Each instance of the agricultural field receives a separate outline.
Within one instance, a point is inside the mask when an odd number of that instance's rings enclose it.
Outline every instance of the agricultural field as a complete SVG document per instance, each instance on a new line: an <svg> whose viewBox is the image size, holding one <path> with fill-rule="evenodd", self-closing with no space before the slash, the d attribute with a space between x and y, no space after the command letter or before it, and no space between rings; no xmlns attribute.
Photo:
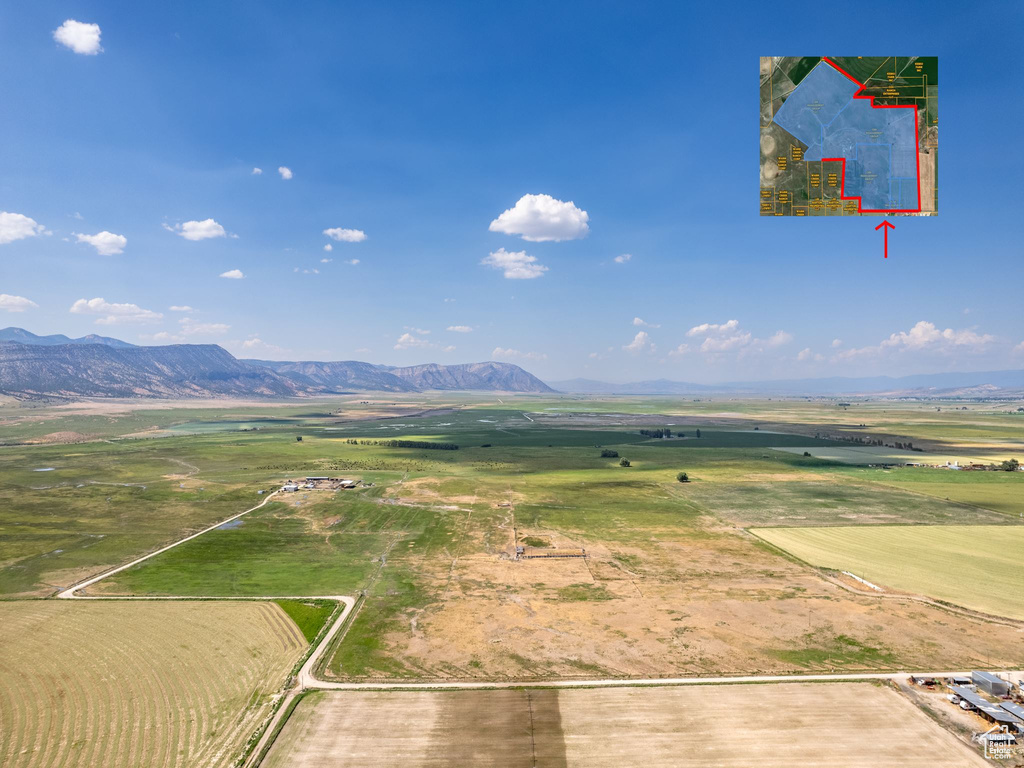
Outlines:
<svg viewBox="0 0 1024 768"><path fill-rule="evenodd" d="M849 571L878 585L934 598L989 614L1024 620L1024 594L1019 587L1024 581L1024 527L960 526L940 526L920 527L887 526L883 527L781 528L755 530L759 537L813 565Z"/></svg>
<svg viewBox="0 0 1024 768"><path fill-rule="evenodd" d="M0 601L0 764L10 768L47 768L51 766L229 766L270 709L271 700L307 646L301 632L280 608L272 603L241 602L113 601L32 601Z"/></svg>
<svg viewBox="0 0 1024 768"><path fill-rule="evenodd" d="M785 768L796 765L843 766L847 768L964 768L988 764L892 689L868 684L793 684L573 690L502 690L450 692L346 693L316 692L301 701L264 763L267 768L310 768L323 765L415 768L440 765L506 766L523 768L707 766Z"/></svg>

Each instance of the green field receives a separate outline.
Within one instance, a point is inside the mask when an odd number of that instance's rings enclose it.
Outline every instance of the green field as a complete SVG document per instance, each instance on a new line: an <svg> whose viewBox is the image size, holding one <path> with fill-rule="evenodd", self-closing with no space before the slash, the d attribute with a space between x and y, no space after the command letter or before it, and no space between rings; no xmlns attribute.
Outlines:
<svg viewBox="0 0 1024 768"><path fill-rule="evenodd" d="M815 566L849 571L880 586L923 595L990 614L1024 619L1024 543L1024 527L958 526L904 527L884 527L783 528L754 530L759 537Z"/></svg>

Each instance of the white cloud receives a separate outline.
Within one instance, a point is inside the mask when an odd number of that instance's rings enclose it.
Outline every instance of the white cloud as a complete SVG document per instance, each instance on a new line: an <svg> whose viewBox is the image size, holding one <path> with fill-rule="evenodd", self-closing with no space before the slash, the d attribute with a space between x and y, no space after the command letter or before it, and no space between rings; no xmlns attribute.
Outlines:
<svg viewBox="0 0 1024 768"><path fill-rule="evenodd" d="M457 300L453 298L444 298L442 303L453 303Z"/></svg>
<svg viewBox="0 0 1024 768"><path fill-rule="evenodd" d="M114 255L123 253L127 240L125 236L112 233L108 231L103 231L94 235L90 235L78 233L73 233L77 239L77 243L86 243L93 246L99 255Z"/></svg>
<svg viewBox="0 0 1024 768"><path fill-rule="evenodd" d="M638 353L646 351L651 352L655 351L656 347L650 339L649 334L645 331L640 331L635 336L633 341L623 347L624 350L631 353Z"/></svg>
<svg viewBox="0 0 1024 768"><path fill-rule="evenodd" d="M360 260L357 258L353 258L348 260L347 260L343 263L353 266L360 264Z"/></svg>
<svg viewBox="0 0 1024 768"><path fill-rule="evenodd" d="M97 324L106 325L125 323L154 322L164 318L162 313L144 309L133 303L110 303L101 298L95 298L88 300L82 298L73 303L69 311L75 314L88 314L101 315L96 321Z"/></svg>
<svg viewBox="0 0 1024 768"><path fill-rule="evenodd" d="M455 351L456 349L455 345L448 345L444 347L443 346L442 351L448 353Z"/></svg>
<svg viewBox="0 0 1024 768"><path fill-rule="evenodd" d="M327 252L329 252L333 251L333 245L329 243L323 246L323 250Z"/></svg>
<svg viewBox="0 0 1024 768"><path fill-rule="evenodd" d="M227 332L231 326L227 324L219 323L197 323L192 318L186 317L179 320L184 334L189 336L196 335L221 335Z"/></svg>
<svg viewBox="0 0 1024 768"><path fill-rule="evenodd" d="M778 330L765 342L767 347L775 347L782 346L789 343L793 340L793 336L789 333L782 330Z"/></svg>
<svg viewBox="0 0 1024 768"><path fill-rule="evenodd" d="M687 331L687 337L704 337L699 349L706 354L719 354L731 352L738 352L742 355L761 353L766 350L786 345L793 340L793 335L783 330L778 330L767 339L755 338L752 333L741 328L738 320L732 319L722 324L704 323L693 327Z"/></svg>
<svg viewBox="0 0 1024 768"><path fill-rule="evenodd" d="M293 178L293 173L291 169L285 166L280 166L278 169L279 174L283 180L289 180Z"/></svg>
<svg viewBox="0 0 1024 768"><path fill-rule="evenodd" d="M468 333L473 331L473 327L466 325L451 325L453 326L448 326L446 330L452 332L464 333Z"/></svg>
<svg viewBox="0 0 1024 768"><path fill-rule="evenodd" d="M6 212L0 212L0 244L7 244L22 239L35 236L44 232L44 227L31 218L22 214Z"/></svg>
<svg viewBox="0 0 1024 768"><path fill-rule="evenodd" d="M426 339L420 338L410 333L406 332L399 336L394 346L394 350L401 350L413 348L428 348L436 346L431 342Z"/></svg>
<svg viewBox="0 0 1024 768"><path fill-rule="evenodd" d="M669 351L669 356L681 356L688 353L692 350L689 345L685 343L681 343L675 348Z"/></svg>
<svg viewBox="0 0 1024 768"><path fill-rule="evenodd" d="M515 349L509 348L496 347L491 354L492 358L519 359L542 360L546 359L547 355L543 353L529 352L523 352Z"/></svg>
<svg viewBox="0 0 1024 768"><path fill-rule="evenodd" d="M70 49L76 53L86 55L95 55L104 50L100 44L101 30L98 24L92 23L83 23L72 19L68 19L52 33L54 40Z"/></svg>
<svg viewBox="0 0 1024 768"><path fill-rule="evenodd" d="M80 212L76 212L71 215L71 217L77 220L84 220L84 218Z"/></svg>
<svg viewBox="0 0 1024 768"><path fill-rule="evenodd" d="M730 320L722 324L715 324L705 323L691 328L686 335L690 337L707 334L721 334L735 331L739 325L738 320Z"/></svg>
<svg viewBox="0 0 1024 768"><path fill-rule="evenodd" d="M405 330L409 331L416 334L423 335L428 335L432 332L430 330L407 326L405 326Z"/></svg>
<svg viewBox="0 0 1024 768"><path fill-rule="evenodd" d="M806 348L797 353L797 360L803 362L810 360L817 362L824 360L824 356L819 353L813 353L810 348Z"/></svg>
<svg viewBox="0 0 1024 768"><path fill-rule="evenodd" d="M264 174L262 169L258 167L254 167L252 170L251 174L254 175L260 175Z"/></svg>
<svg viewBox="0 0 1024 768"><path fill-rule="evenodd" d="M195 241L221 237L225 237L227 234L223 226L211 218L200 221L192 220L171 227L165 224L165 228L178 234L186 240Z"/></svg>
<svg viewBox="0 0 1024 768"><path fill-rule="evenodd" d="M931 321L918 321L909 331L900 331L892 334L877 345L844 350L835 357L840 360L867 356L918 352L944 354L956 352L979 352L996 340L994 336L987 334L980 334L970 329L955 330L951 328L940 330Z"/></svg>
<svg viewBox="0 0 1024 768"><path fill-rule="evenodd" d="M173 305L169 307L169 311L178 312L190 312L194 311L192 307L188 305Z"/></svg>
<svg viewBox="0 0 1024 768"><path fill-rule="evenodd" d="M9 312L22 312L28 309L39 308L36 303L24 297L0 293L0 309Z"/></svg>
<svg viewBox="0 0 1024 768"><path fill-rule="evenodd" d="M224 272L219 275L221 278L234 279L244 279L244 273L239 269L233 269Z"/></svg>
<svg viewBox="0 0 1024 768"><path fill-rule="evenodd" d="M841 346L842 346L843 342L840 338L835 338L831 343L832 348L837 348Z"/></svg>
<svg viewBox="0 0 1024 768"><path fill-rule="evenodd" d="M325 264L332 263L333 259L329 258L322 258L319 263Z"/></svg>
<svg viewBox="0 0 1024 768"><path fill-rule="evenodd" d="M525 251L515 252L507 252L503 247L497 251L493 252L479 262L483 265L489 266L495 269L503 270L504 277L508 279L532 279L542 276L544 272L548 271L548 267L538 264L536 257L528 255Z"/></svg>
<svg viewBox="0 0 1024 768"><path fill-rule="evenodd" d="M640 327L661 328L660 324L649 323L645 321L639 317L634 317L631 325Z"/></svg>
<svg viewBox="0 0 1024 768"><path fill-rule="evenodd" d="M514 207L505 211L488 225L490 231L513 235L520 235L525 240L533 242L560 241L583 238L589 233L587 212L576 207L573 202L564 202L545 194L536 195L528 194L520 198Z"/></svg>
<svg viewBox="0 0 1024 768"><path fill-rule="evenodd" d="M289 356L290 350L265 342L256 335L253 335L241 342L235 341L230 342L226 345L231 347L244 356L273 357L279 358Z"/></svg>
<svg viewBox="0 0 1024 768"><path fill-rule="evenodd" d="M621 264L625 263L631 260L632 255L627 253L626 254L622 254L618 256L614 257L614 261Z"/></svg>
<svg viewBox="0 0 1024 768"><path fill-rule="evenodd" d="M1024 354L1024 341L1022 341L1014 347L1011 354Z"/></svg>
<svg viewBox="0 0 1024 768"><path fill-rule="evenodd" d="M336 241L353 243L365 241L367 237L366 233L361 230L336 227L323 230L323 234Z"/></svg>

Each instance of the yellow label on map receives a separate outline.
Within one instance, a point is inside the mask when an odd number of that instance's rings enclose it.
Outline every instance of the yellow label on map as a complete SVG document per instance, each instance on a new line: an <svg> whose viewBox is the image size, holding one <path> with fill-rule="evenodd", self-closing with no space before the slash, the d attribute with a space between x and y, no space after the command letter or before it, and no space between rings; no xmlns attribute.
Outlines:
<svg viewBox="0 0 1024 768"><path fill-rule="evenodd" d="M812 187L816 187L820 186L820 173L810 173L810 183Z"/></svg>
<svg viewBox="0 0 1024 768"><path fill-rule="evenodd" d="M791 152L792 158L794 162L800 162L803 158L803 149L797 146L793 145L791 147Z"/></svg>
<svg viewBox="0 0 1024 768"><path fill-rule="evenodd" d="M777 164L780 171L785 171L787 167L787 158L784 156L779 156L777 159Z"/></svg>
<svg viewBox="0 0 1024 768"><path fill-rule="evenodd" d="M827 182L829 186L833 187L837 186L838 182L838 173L827 173Z"/></svg>
<svg viewBox="0 0 1024 768"><path fill-rule="evenodd" d="M791 202L791 197L789 191L785 190L778 191L778 202L783 203Z"/></svg>

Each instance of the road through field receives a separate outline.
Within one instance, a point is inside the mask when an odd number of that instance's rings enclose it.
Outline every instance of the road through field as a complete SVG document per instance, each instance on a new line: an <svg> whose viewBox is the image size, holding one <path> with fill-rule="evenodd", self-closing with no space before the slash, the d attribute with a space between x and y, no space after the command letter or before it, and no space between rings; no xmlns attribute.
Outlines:
<svg viewBox="0 0 1024 768"><path fill-rule="evenodd" d="M281 704L264 728L260 738L244 765L250 768L259 764L271 741L276 737L280 722L290 714L289 706L297 695L308 690L353 691L400 691L518 689L622 688L653 686L690 686L736 684L880 681L904 678L911 673L940 677L969 674L964 670L946 671L909 670L897 672L696 677L545 680L539 681L503 680L496 681L348 682L321 679L315 672L338 633L349 619L356 603L355 597L341 595L305 596L266 595L254 597L204 598L220 600L324 599L342 603L342 610L311 652L295 676L293 685L283 693ZM263 507L284 489L280 489L268 495L260 504L132 561L87 579L59 592L57 598L80 600L188 600L188 597L90 596L77 594L82 590L108 577L125 570ZM1018 679L1021 672L1010 672L1011 678Z"/></svg>

